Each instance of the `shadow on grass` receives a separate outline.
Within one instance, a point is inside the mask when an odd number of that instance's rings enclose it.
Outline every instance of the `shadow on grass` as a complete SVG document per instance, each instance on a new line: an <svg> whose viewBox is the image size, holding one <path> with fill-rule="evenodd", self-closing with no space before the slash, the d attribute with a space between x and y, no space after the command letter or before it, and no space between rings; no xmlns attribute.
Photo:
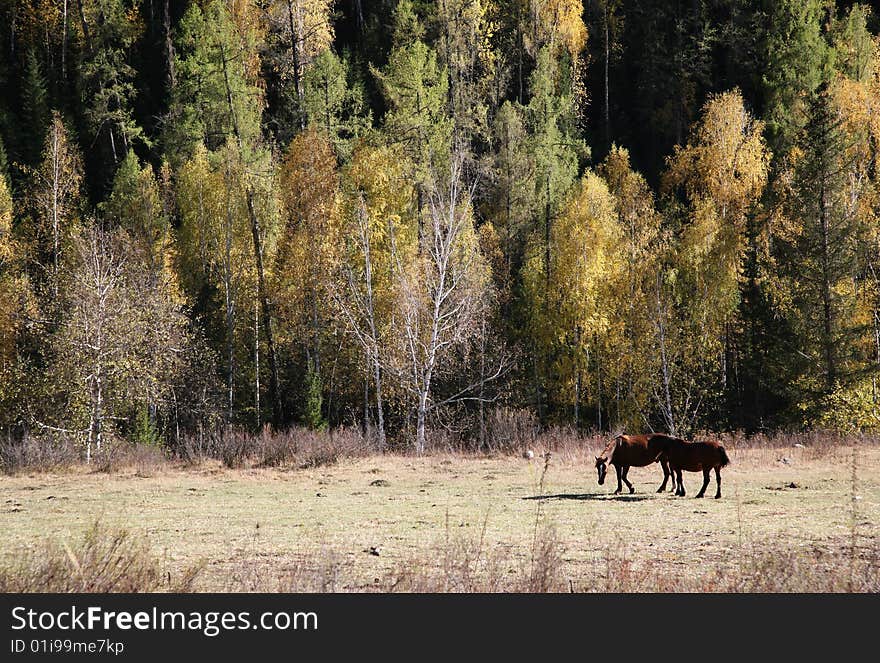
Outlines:
<svg viewBox="0 0 880 663"><path fill-rule="evenodd" d="M615 495L606 493L585 493L581 494L566 494L544 495L538 495L523 497L524 500L569 500L584 501L589 500L608 501L635 502L650 499L650 495L638 494Z"/></svg>

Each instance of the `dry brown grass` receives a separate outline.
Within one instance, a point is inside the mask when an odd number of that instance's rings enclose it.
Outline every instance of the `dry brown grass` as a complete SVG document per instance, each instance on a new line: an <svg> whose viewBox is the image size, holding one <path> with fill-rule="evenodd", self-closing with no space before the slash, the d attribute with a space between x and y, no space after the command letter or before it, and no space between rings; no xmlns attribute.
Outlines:
<svg viewBox="0 0 880 663"><path fill-rule="evenodd" d="M600 438L577 438L561 434L532 441L536 456L528 461L519 455L439 452L426 456L325 453L321 445L313 456L330 462L306 463L303 449L276 466L254 466L254 460L271 454L255 454L244 468L230 469L212 458L194 465L168 462L147 476L133 465L105 474L81 467L61 473L31 472L0 479L0 566L16 561L22 550L41 551L45 539L77 541L98 515L108 528L126 528L143 534L175 578L203 558L207 563L192 588L205 591L879 591L877 543L880 532L880 447L869 440L841 440L839 445L778 440L761 446L727 441L733 463L723 471L723 498L698 500L653 493L661 479L659 467L635 468L629 473L637 494L612 496L613 485L598 486L591 460L605 442ZM684 475L691 496L700 485L697 474Z"/></svg>
<svg viewBox="0 0 880 663"><path fill-rule="evenodd" d="M70 544L66 541L48 540L44 546L28 550L20 550L13 561L0 568L0 592L16 593L29 592L51 592L124 593L166 591L179 592L191 591L201 567L197 564L191 566L172 581L171 572L163 572L161 559L154 555L146 538L124 529L108 529L95 522L83 535L80 540Z"/></svg>

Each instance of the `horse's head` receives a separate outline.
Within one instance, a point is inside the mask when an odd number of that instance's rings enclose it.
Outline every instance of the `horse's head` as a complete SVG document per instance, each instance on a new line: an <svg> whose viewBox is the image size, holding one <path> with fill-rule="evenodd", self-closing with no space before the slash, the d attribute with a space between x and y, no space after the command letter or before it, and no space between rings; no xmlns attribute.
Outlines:
<svg viewBox="0 0 880 663"><path fill-rule="evenodd" d="M597 470L598 476L598 484L603 486L607 471L607 459L601 456L596 457L596 462L595 466Z"/></svg>

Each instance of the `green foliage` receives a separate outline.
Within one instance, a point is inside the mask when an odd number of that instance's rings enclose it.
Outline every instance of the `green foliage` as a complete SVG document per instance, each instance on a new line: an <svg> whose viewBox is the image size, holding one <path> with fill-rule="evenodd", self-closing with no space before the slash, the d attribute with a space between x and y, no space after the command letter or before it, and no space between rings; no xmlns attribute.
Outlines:
<svg viewBox="0 0 880 663"><path fill-rule="evenodd" d="M877 370L872 331L872 323L875 282L862 279L863 257L859 247L870 241L871 229L859 201L872 193L869 181L857 176L858 166L849 147L858 138L847 133L828 89L822 89L809 103L807 124L798 141L789 189L785 193L785 221L779 225L776 236L779 249L779 273L785 280L786 312L794 331L798 349L796 380L804 407L810 410L821 406L817 400L837 389L847 389L852 383Z"/></svg>
<svg viewBox="0 0 880 663"><path fill-rule="evenodd" d="M313 430L324 431L328 427L322 411L323 407L322 384L320 373L314 370L310 367L306 375L306 393L303 411L303 422L309 429Z"/></svg>
<svg viewBox="0 0 880 663"><path fill-rule="evenodd" d="M157 447L161 445L161 438L155 422L151 416L149 408L145 405L141 405L136 412L135 418L130 437L131 442L136 445Z"/></svg>
<svg viewBox="0 0 880 663"><path fill-rule="evenodd" d="M50 113L47 84L35 52L31 49L27 55L22 84L22 110L21 117L25 130L20 138L21 144L21 150L28 163L36 164L39 160L45 134L51 119Z"/></svg>
<svg viewBox="0 0 880 663"><path fill-rule="evenodd" d="M115 165L135 143L150 145L150 140L133 116L136 93L136 71L130 63L130 52L139 36L142 26L137 13L126 0L96 0L82 6L83 20L91 26L89 39L85 46L79 69L79 88L85 104L84 114L93 143L100 141Z"/></svg>
<svg viewBox="0 0 880 663"><path fill-rule="evenodd" d="M10 27L0 63L0 283L0 423L8 433L47 424L97 441L115 429L145 438L192 434L218 422L259 426L269 406L276 426L300 417L313 428L362 421L381 446L414 430L420 448L431 425L485 423L488 404L535 408L542 422L574 420L581 426L670 429L791 426L870 427L880 355L880 280L875 262L880 239L880 52L876 17L869 5L831 0L595 0L391 0L343 3L326 0L193 0L180 6L122 0L89 0L65 5L44 0L9 4Z"/></svg>
<svg viewBox="0 0 880 663"><path fill-rule="evenodd" d="M868 5L854 4L846 15L834 22L831 32L831 36L835 57L835 68L846 77L855 81L864 82L871 76L875 50L875 37L868 28L868 22L871 17L871 10Z"/></svg>
<svg viewBox="0 0 880 663"><path fill-rule="evenodd" d="M145 260L153 270L158 272L164 268L169 239L170 223L164 209L156 179L151 165L147 165L142 168L133 150L128 152L117 171L108 200L99 206L108 217L125 229L135 241L135 245L139 250L139 258Z"/></svg>
<svg viewBox="0 0 880 663"><path fill-rule="evenodd" d="M766 63L763 73L767 125L774 151L780 153L788 149L807 118L809 99L822 83L831 79L833 52L825 38L824 27L828 6L827 0L780 0L769 3L768 24L764 47Z"/></svg>
<svg viewBox="0 0 880 663"><path fill-rule="evenodd" d="M372 123L370 112L365 106L362 86L355 82L350 81L350 67L347 59L338 57L331 49L327 49L314 59L313 63L303 76L303 102L310 125L320 128L332 141L337 154L341 160L348 160L351 156L354 143L366 132Z"/></svg>
<svg viewBox="0 0 880 663"><path fill-rule="evenodd" d="M582 141L570 133L572 117L571 100L564 89L558 87L558 72L549 50L545 48L539 53L536 67L530 79L531 98L526 110L531 137L530 151L534 154L535 166L535 199L540 201L540 213L547 218L571 185L577 174L579 156L589 153Z"/></svg>
<svg viewBox="0 0 880 663"><path fill-rule="evenodd" d="M445 69L438 64L436 51L420 41L392 50L387 66L381 71L374 69L374 74L379 80L389 109L384 118L384 128L390 141L402 145L412 164L417 182L423 183L427 181L430 169L435 169L447 159L451 146L452 123L447 111L448 78Z"/></svg>
<svg viewBox="0 0 880 663"><path fill-rule="evenodd" d="M248 68L249 58L257 49L257 36L253 30L238 27L223 0L211 0L203 5L192 3L179 24L175 37L177 84L171 89L170 110L165 122L164 141L166 153L176 165L191 154L199 143L203 143L211 150L221 148L236 126L245 146L253 146L260 138L260 116L263 95Z"/></svg>

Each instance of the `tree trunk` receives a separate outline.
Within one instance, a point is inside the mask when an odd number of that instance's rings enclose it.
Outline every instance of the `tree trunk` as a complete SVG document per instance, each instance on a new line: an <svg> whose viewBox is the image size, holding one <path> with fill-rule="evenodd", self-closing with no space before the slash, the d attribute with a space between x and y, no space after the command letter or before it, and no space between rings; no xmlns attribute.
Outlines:
<svg viewBox="0 0 880 663"><path fill-rule="evenodd" d="M254 305L254 351L255 373L255 418L257 430L259 432L261 425L260 378L259 327L259 317L258 304L255 300Z"/></svg>
<svg viewBox="0 0 880 663"><path fill-rule="evenodd" d="M428 391L423 385L418 394L416 444L416 452L420 454L424 453L426 444L426 425L427 403Z"/></svg>
<svg viewBox="0 0 880 663"><path fill-rule="evenodd" d="M820 204L821 244L822 292L823 314L823 346L826 375L826 386L829 391L834 388L836 380L836 365L834 353L833 330L833 310L831 301L830 251L828 212L826 202L826 190L824 179L820 187Z"/></svg>
<svg viewBox="0 0 880 663"><path fill-rule="evenodd" d="M376 393L378 446L380 451L384 451L386 444L384 421L384 410L381 382L381 367L377 351L374 357L373 366L374 388Z"/></svg>
<svg viewBox="0 0 880 663"><path fill-rule="evenodd" d="M82 0L77 0L80 21L86 47L86 52L90 55L92 52L92 46L90 32L88 24L86 20Z"/></svg>
<svg viewBox="0 0 880 663"><path fill-rule="evenodd" d="M661 375L664 401L661 404L661 409L670 434L675 436L676 430L672 401L670 385L671 379L666 348L666 330L663 318L660 295L660 284L661 274L657 275L657 295L656 302L657 320L661 358Z"/></svg>
<svg viewBox="0 0 880 663"><path fill-rule="evenodd" d="M234 396L234 324L235 294L233 290L231 256L232 233L231 204L228 198L231 185L229 181L230 177L227 163L227 192L225 246L224 275L224 288L226 316L227 352L227 424L231 422L233 412Z"/></svg>
<svg viewBox="0 0 880 663"><path fill-rule="evenodd" d="M61 66L61 80L65 83L67 78L66 67L66 57L68 42L68 0L63 0L62 33Z"/></svg>
<svg viewBox="0 0 880 663"><path fill-rule="evenodd" d="M170 13L170 0L164 0L164 11L163 22L165 37L166 64L168 76L169 89L176 87L176 73L174 63L174 55L175 55L173 43Z"/></svg>
<svg viewBox="0 0 880 663"><path fill-rule="evenodd" d="M485 404L484 406L484 389L486 378L486 332L487 322L485 316L481 322L480 372L480 381L478 397L479 411L479 447L481 450L485 447L486 437Z"/></svg>
<svg viewBox="0 0 880 663"><path fill-rule="evenodd" d="M60 254L59 201L60 194L59 190L61 173L60 174L60 166L58 124L53 122L52 129L52 158L53 170L52 193L53 250L53 292L55 300L58 301L59 289L59 252Z"/></svg>
<svg viewBox="0 0 880 663"><path fill-rule="evenodd" d="M306 122L305 110L303 102L304 98L304 93L302 83L301 59L299 49L299 37L296 30L293 12L292 0L287 0L289 27L291 35L291 52L293 64L293 69L294 85L299 105L300 128L305 130Z"/></svg>
<svg viewBox="0 0 880 663"><path fill-rule="evenodd" d="M245 172L245 188L247 208L252 234L258 281L258 295L261 305L264 329L269 357L270 373L270 394L273 410L273 424L277 429L283 422L277 355L271 321L271 306L268 298L263 261L263 247L260 226L254 203L254 195L250 180ZM228 105L239 150L240 158L244 159L244 147L233 102L227 67L228 62L222 42L220 49Z"/></svg>

